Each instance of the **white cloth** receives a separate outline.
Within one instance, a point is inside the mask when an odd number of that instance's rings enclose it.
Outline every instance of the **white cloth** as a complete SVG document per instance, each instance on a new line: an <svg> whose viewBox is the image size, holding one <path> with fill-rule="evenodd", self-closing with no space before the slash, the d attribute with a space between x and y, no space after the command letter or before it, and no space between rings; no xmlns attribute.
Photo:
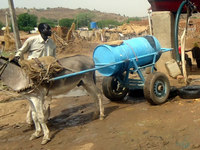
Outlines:
<svg viewBox="0 0 200 150"><path fill-rule="evenodd" d="M44 56L51 56L55 57L56 55L56 46L53 41L52 39L47 39L47 41L43 41L45 40L40 36L42 35L36 35L38 36L33 36L29 38L25 41L23 45L17 52L15 56L20 56L20 57L25 53L27 52L28 54L28 59L37 58Z"/></svg>

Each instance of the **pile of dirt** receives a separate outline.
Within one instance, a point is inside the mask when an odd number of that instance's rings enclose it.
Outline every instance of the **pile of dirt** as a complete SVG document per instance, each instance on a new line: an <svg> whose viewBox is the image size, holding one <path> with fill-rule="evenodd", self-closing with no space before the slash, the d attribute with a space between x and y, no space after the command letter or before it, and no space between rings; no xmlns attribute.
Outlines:
<svg viewBox="0 0 200 150"><path fill-rule="evenodd" d="M144 24L140 25L140 24L131 23L127 24L127 23L120 26L117 27L117 28L101 30L83 31L79 33L76 29L72 34L71 33L72 37L68 42L66 39L66 34L59 34L58 30L54 30L54 34L55 33L52 37L57 46L57 51L58 57L68 56L78 54L83 54L91 56L93 51L97 45L101 44L104 42L120 40L124 40L126 38L130 39L130 38L148 34L148 26ZM64 37L58 35L65 35ZM82 33L85 32L85 34Z"/></svg>
<svg viewBox="0 0 200 150"><path fill-rule="evenodd" d="M148 26L144 25L136 25L132 23L128 23L130 24L123 24L122 26L118 26L116 29L116 31L126 35L127 34L136 33L134 34L138 35L148 30Z"/></svg>
<svg viewBox="0 0 200 150"><path fill-rule="evenodd" d="M57 45L57 54L58 58L60 58L66 56L70 56L78 54L82 54L90 56L92 56L93 50L94 50L96 46L100 44L99 42L95 42L89 41L82 39L75 39L74 41L70 41L66 46L62 46L58 44Z"/></svg>

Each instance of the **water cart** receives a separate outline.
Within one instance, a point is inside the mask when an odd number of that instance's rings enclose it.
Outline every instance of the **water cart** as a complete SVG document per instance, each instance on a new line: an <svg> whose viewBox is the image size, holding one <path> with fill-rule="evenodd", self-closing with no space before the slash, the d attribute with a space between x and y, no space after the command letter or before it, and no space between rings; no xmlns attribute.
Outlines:
<svg viewBox="0 0 200 150"><path fill-rule="evenodd" d="M103 90L104 95L109 99L113 101L118 101L123 99L127 94L129 90L139 89L143 89L145 98L152 104L160 104L165 103L169 95L170 87L169 80L165 74L159 72L155 72L156 68L155 69L155 64L160 57L162 53L173 49L161 48L161 47L157 39L153 36L146 36L144 37L140 37L127 40L121 41L121 43L116 45L108 45L106 44L97 46L94 51L93 55L93 59L95 64L95 68L93 68L61 76L55 77L50 80L53 81L85 73L92 71L98 70L104 77L102 84ZM150 73L144 76L143 74L146 68L150 68L151 69Z"/></svg>
<svg viewBox="0 0 200 150"><path fill-rule="evenodd" d="M102 85L103 92L106 97L112 101L118 101L123 99L127 94L129 90L142 89L144 90L144 95L147 100L152 104L160 104L165 103L169 95L170 89L170 84L168 79L166 75L160 72L156 72L155 64L158 60L163 52L170 51L172 49L161 48L158 40L153 36L145 36L122 41L121 45L100 45L95 48L93 55L93 59L95 63L95 66L100 73L105 76L103 80ZM146 74L145 71L147 67L151 70L149 74Z"/></svg>

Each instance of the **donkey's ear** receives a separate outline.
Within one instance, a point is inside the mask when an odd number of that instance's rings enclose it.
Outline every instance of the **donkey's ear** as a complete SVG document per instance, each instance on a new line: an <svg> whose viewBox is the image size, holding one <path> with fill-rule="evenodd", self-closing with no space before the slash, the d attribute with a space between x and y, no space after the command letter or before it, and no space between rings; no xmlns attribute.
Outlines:
<svg viewBox="0 0 200 150"><path fill-rule="evenodd" d="M19 62L20 56L12 56L12 55L6 60L8 61L15 64L15 65L20 66Z"/></svg>
<svg viewBox="0 0 200 150"><path fill-rule="evenodd" d="M7 60L5 61L9 60L9 58L4 56L1 54L0 57L1 58L4 60Z"/></svg>

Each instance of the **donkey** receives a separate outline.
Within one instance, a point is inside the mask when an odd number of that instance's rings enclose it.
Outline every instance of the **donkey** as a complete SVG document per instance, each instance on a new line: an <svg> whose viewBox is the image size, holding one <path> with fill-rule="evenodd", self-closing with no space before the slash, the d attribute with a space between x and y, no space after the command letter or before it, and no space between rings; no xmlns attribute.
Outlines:
<svg viewBox="0 0 200 150"><path fill-rule="evenodd" d="M93 117L97 117L100 113L99 119L103 121L104 115L104 108L102 102L102 95L101 90L98 89L95 84L95 71L85 73L54 81L50 84L38 85L34 90L21 92L24 97L29 100L31 109L31 113L32 117L35 127L35 132L31 135L30 140L37 139L40 135L41 131L43 131L43 138L41 144L45 144L50 141L49 130L47 126L46 122L49 116L49 106L51 97L60 94L65 93L77 86L83 86L86 90L94 99L96 110ZM10 62L10 63L4 59L0 57L0 77L3 83L12 88L13 90L18 91L29 86L30 80L29 78L21 68L14 63ZM60 76L71 73L75 71L80 71L90 69L94 67L93 60L87 56L81 55L75 55L77 56L66 57L59 60L60 64L65 68L62 72L60 72L55 76Z"/></svg>

